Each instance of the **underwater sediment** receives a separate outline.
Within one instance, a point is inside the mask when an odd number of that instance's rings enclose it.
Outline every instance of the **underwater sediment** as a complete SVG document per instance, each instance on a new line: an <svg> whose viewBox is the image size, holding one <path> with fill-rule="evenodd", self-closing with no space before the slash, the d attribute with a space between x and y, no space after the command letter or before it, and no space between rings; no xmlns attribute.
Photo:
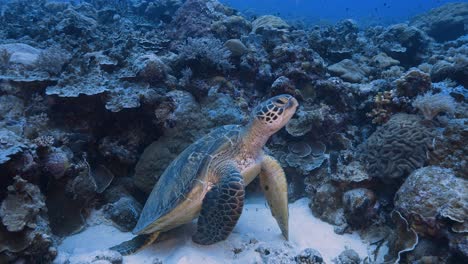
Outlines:
<svg viewBox="0 0 468 264"><path fill-rule="evenodd" d="M247 124L253 108L266 99L279 94L291 94L300 102L297 112L284 129L274 135L266 145L266 152L277 159L287 174L289 200L294 206L308 204L311 215L334 226L335 234L358 233L371 249L366 257L348 249L335 258L333 263L468 263L468 257L468 110L468 3L451 3L417 16L405 23L362 28L353 20L344 20L332 25L305 25L290 23L272 14L249 19L239 12L214 0L107 1L91 0L73 3L40 0L28 1L18 0L0 4L0 263L101 263L122 263L122 255L112 251L104 251L78 258L66 256L56 260L62 240L89 228L90 215L97 215L123 232L130 232L137 222L150 191L166 168L187 146L217 127L230 124ZM267 245L258 240L233 249L233 253L249 248L260 263L323 263L320 251L310 248L296 253L293 245ZM247 189L248 194L259 192L259 183L255 180Z"/></svg>

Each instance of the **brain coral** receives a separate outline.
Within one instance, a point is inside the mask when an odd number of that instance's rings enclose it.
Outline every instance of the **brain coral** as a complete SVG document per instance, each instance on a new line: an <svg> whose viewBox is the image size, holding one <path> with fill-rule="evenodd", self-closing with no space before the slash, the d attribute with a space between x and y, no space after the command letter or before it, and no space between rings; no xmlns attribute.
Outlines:
<svg viewBox="0 0 468 264"><path fill-rule="evenodd" d="M367 165L368 174L372 177L378 177L385 181L402 178L406 176L416 169L424 166L427 159L427 153L432 143L433 138L433 134L432 130L421 123L421 118L415 115L401 114L395 114L388 122L377 129L362 146L362 157Z"/></svg>

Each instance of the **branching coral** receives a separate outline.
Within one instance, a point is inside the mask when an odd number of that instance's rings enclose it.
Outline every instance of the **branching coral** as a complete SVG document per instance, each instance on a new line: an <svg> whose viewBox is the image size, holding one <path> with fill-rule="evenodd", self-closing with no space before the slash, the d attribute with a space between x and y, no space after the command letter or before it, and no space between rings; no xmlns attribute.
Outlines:
<svg viewBox="0 0 468 264"><path fill-rule="evenodd" d="M423 114L426 120L431 120L441 112L449 113L453 113L455 111L456 103L453 98L449 95L438 93L440 94L433 94L430 92L426 93L426 94L418 96L414 101L412 105L416 108L420 110Z"/></svg>
<svg viewBox="0 0 468 264"><path fill-rule="evenodd" d="M366 116L372 118L372 124L384 124L390 119L393 114L401 112L410 112L412 109L410 104L411 100L408 96L401 96L396 89L392 89L381 92L379 92L373 97L372 104L373 102L372 110L366 114Z"/></svg>
<svg viewBox="0 0 468 264"><path fill-rule="evenodd" d="M369 117L373 118L371 123L378 124L382 124L388 121L392 113L391 107L392 101L395 96L395 92L394 90L390 90L390 91L379 92L374 98L374 107L371 112L365 114Z"/></svg>

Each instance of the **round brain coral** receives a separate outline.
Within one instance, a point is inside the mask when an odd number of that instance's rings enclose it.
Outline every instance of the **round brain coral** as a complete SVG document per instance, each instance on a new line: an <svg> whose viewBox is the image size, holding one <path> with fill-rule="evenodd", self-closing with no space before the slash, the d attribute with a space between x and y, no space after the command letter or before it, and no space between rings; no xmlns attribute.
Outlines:
<svg viewBox="0 0 468 264"><path fill-rule="evenodd" d="M401 114L395 114L388 122L377 129L362 146L362 157L366 164L367 170L370 176L380 178L386 182L405 177L416 169L424 166L427 160L427 153L430 149L433 138L433 133L432 129L423 125L421 118L415 115Z"/></svg>

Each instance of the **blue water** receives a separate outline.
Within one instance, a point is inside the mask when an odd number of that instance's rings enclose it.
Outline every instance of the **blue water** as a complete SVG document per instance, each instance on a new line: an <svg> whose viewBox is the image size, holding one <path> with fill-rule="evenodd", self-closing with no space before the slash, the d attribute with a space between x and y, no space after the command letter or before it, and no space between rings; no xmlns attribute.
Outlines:
<svg viewBox="0 0 468 264"><path fill-rule="evenodd" d="M394 1L384 0L359 0L355 1L349 0L253 0L249 1L245 0L219 0L248 15L269 14L276 14L288 20L308 22L309 23L333 23L339 20L350 18L356 20L360 25L377 24L386 24L402 22L414 16L438 6L455 1L442 0L398 0ZM468 2L466 1L456 1L457 2Z"/></svg>

